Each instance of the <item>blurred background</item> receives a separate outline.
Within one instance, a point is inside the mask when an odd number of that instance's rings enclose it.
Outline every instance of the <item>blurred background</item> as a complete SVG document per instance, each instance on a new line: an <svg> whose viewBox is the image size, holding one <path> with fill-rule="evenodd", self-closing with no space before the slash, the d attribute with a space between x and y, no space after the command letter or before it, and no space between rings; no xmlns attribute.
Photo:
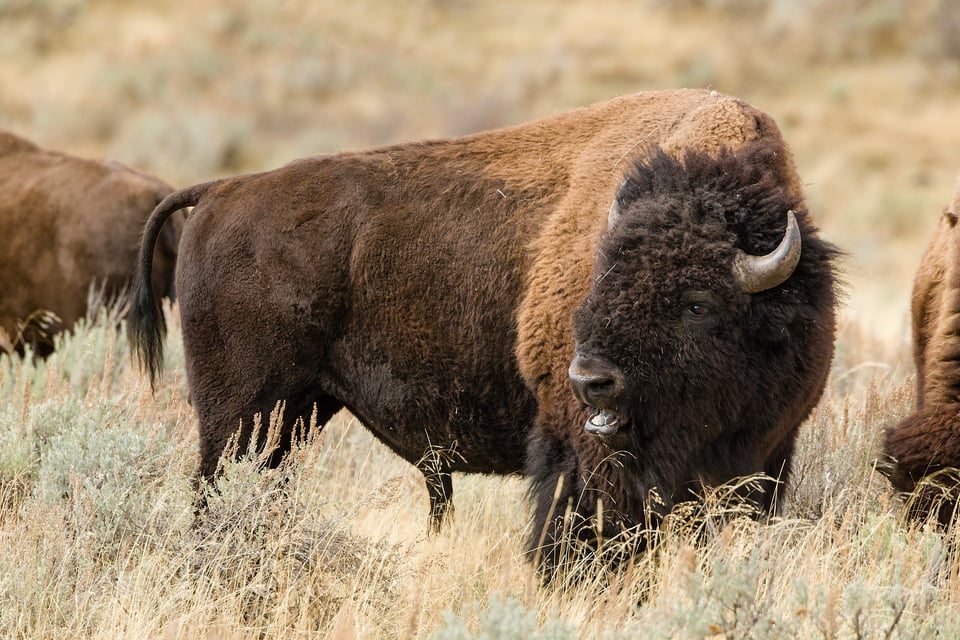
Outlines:
<svg viewBox="0 0 960 640"><path fill-rule="evenodd" d="M158 175L178 188L224 175L272 168L298 157L439 136L454 136L520 122L640 90L702 86L742 98L774 116L792 146L813 212L825 236L848 251L846 316L886 343L909 340L909 292L914 272L960 169L960 3L950 0L305 0L160 0L148 3L119 0L0 0L0 125L44 146L80 155L109 157Z"/></svg>

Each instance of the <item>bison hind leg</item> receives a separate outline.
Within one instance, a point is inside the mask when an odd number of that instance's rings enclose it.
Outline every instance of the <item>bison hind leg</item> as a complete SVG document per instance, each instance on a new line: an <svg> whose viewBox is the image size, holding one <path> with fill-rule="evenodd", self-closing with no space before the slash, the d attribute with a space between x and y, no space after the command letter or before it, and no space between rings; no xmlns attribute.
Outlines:
<svg viewBox="0 0 960 640"><path fill-rule="evenodd" d="M279 467L299 439L308 436L310 429L322 427L344 405L331 397L323 396L311 401L302 397L274 403L272 407L264 402L260 407L252 406L242 410L234 410L225 418L219 415L209 419L204 413L200 422L200 461L195 487L200 488L201 480L213 486L222 469L223 461L237 459L246 455L255 456L258 464L266 468L274 469ZM232 432L218 427L231 423L239 414L240 428Z"/></svg>

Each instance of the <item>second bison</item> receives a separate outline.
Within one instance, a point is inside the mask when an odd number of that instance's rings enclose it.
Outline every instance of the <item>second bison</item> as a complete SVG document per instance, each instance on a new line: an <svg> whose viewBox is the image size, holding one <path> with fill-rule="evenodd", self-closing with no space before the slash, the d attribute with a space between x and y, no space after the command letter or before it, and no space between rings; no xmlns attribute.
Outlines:
<svg viewBox="0 0 960 640"><path fill-rule="evenodd" d="M148 214L173 189L160 180L114 162L88 159L43 149L28 140L0 130L0 236L4 245L0 257L0 328L7 337L0 349L22 351L28 344L37 355L45 356L52 352L55 333L68 328L87 314L91 287L108 303L124 293L134 272L141 232ZM159 237L152 271L156 295L172 296L177 244L182 221L178 216Z"/></svg>
<svg viewBox="0 0 960 640"><path fill-rule="evenodd" d="M887 474L896 489L913 493L924 478L931 480L918 490L911 503L912 515L923 518L932 513L945 526L952 521L960 491L956 470L960 465L960 225L960 177L951 202L944 210L934 236L923 257L915 278L912 295L912 321L915 363L917 374L915 411L886 433L884 447L885 457L879 469Z"/></svg>
<svg viewBox="0 0 960 640"><path fill-rule="evenodd" d="M805 207L793 161L771 118L741 101L709 91L644 92L518 126L459 138L299 160L274 171L219 180L180 191L161 203L147 224L130 334L152 375L161 366L161 320L149 286L149 257L166 216L180 207L195 205L181 242L177 281L189 387L199 419L201 476L212 477L225 446L240 424L240 448L250 441L254 413L266 415L283 399L286 418L273 464L291 447L294 419L316 413L320 425L345 406L388 447L424 471L435 521L439 521L452 494L450 472L523 473L529 476L535 511L529 552L549 569L558 566L565 529L583 539L612 536L649 522L676 503L733 478L760 473L786 480L798 429L820 397L830 365L835 327L834 248L819 238ZM772 483L756 500L764 508L774 504Z"/></svg>

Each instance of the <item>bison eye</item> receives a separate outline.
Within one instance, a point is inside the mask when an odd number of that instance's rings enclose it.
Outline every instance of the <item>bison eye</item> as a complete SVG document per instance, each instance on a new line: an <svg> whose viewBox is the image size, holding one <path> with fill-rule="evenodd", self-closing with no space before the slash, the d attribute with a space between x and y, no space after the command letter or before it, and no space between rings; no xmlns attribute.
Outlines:
<svg viewBox="0 0 960 640"><path fill-rule="evenodd" d="M721 306L721 302L720 298L710 291L687 291L681 297L682 314L684 322L695 324L702 327L705 323L710 324L714 323L718 318L717 311Z"/></svg>
<svg viewBox="0 0 960 640"><path fill-rule="evenodd" d="M709 315L713 313L713 311L708 305L700 303L693 303L687 307L687 313L693 316L698 317L704 317Z"/></svg>

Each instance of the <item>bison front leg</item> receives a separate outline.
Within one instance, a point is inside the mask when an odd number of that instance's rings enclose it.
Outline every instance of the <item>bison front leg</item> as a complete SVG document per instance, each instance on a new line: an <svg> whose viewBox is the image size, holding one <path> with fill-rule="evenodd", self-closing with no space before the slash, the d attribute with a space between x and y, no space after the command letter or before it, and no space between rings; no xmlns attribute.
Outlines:
<svg viewBox="0 0 960 640"><path fill-rule="evenodd" d="M449 517L453 510L452 497L453 493L452 484L452 478L450 472L443 470L428 470L420 468L424 474L430 505L430 530L435 533L440 530L445 519Z"/></svg>
<svg viewBox="0 0 960 640"><path fill-rule="evenodd" d="M782 487L786 486L792 472L792 462L796 445L796 438L787 436L769 457L763 469L763 477L758 478L756 482L745 488L744 498L757 506L758 516L762 514L775 515L781 511L780 499Z"/></svg>
<svg viewBox="0 0 960 640"><path fill-rule="evenodd" d="M574 479L572 475L556 474L552 479L537 484L534 489L535 511L532 530L527 555L537 568L545 582L549 582L562 568L569 554L569 545L563 543L571 538L571 532L582 527L581 517L573 510L574 502Z"/></svg>
<svg viewBox="0 0 960 640"><path fill-rule="evenodd" d="M944 527L951 522L960 493L960 485L956 471L960 464L960 405L948 404L928 407L914 413L886 432L883 449L885 458L878 463L877 469L886 475L898 491L915 494L910 499L910 517L924 518L933 513Z"/></svg>
<svg viewBox="0 0 960 640"><path fill-rule="evenodd" d="M526 473L531 481L530 495L535 504L532 529L527 552L528 558L532 560L546 583L565 570L568 562L583 559L583 546L595 546L602 534L597 528L596 502L590 503L578 472L577 456L574 450L558 439L541 433L530 437Z"/></svg>
<svg viewBox="0 0 960 640"><path fill-rule="evenodd" d="M452 478L446 458L449 452L439 447L432 447L414 464L424 476L430 504L430 518L429 527L431 532L435 533L439 531L445 519L449 517L453 509L452 499L453 495Z"/></svg>
<svg viewBox="0 0 960 640"><path fill-rule="evenodd" d="M553 478L535 486L536 510L527 555L534 563L546 583L561 575L577 578L587 559L600 557L605 569L617 570L623 561L642 551L647 542L645 538L634 536L632 532L625 534L628 526L616 512L606 510L605 503L599 492L590 489L582 477L572 472L556 474Z"/></svg>
<svg viewBox="0 0 960 640"><path fill-rule="evenodd" d="M622 466L621 459L614 455L603 456L599 464L588 465L578 454L578 450L565 441L540 431L532 435L528 444L527 474L532 481L531 496L536 505L527 555L535 563L545 583L562 574L576 577L588 558L600 558L605 569L616 570L632 557L648 548L654 540L653 534L672 505L671 493L662 498L657 490L638 492L636 499L615 489L623 486L627 478L618 474ZM631 487L638 487L633 477Z"/></svg>

